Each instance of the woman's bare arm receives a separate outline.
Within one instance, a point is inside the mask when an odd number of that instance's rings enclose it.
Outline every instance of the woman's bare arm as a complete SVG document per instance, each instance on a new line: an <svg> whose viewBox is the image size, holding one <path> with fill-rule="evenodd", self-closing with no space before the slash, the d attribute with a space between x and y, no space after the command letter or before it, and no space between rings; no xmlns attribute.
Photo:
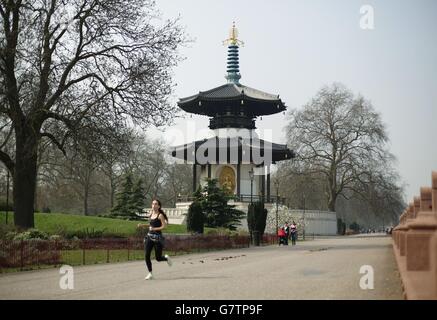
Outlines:
<svg viewBox="0 0 437 320"><path fill-rule="evenodd" d="M166 226L167 224L165 219L163 215L161 215L163 214L159 215L159 218L161 222L161 227L151 227L150 230L153 231L159 231L163 230Z"/></svg>

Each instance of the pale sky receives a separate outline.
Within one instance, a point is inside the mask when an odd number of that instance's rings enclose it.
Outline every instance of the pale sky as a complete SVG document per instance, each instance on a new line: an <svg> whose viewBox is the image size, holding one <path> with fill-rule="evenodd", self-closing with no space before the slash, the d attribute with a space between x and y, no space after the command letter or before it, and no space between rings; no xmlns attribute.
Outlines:
<svg viewBox="0 0 437 320"><path fill-rule="evenodd" d="M411 201L413 196L419 195L420 186L431 186L431 171L437 169L437 1L433 0L304 0L274 0L270 1L252 0L158 0L157 5L164 18L173 18L179 15L187 33L194 41L180 51L185 58L174 71L174 80L177 85L173 99L174 103L181 98L225 84L227 47L222 45L234 21L244 44L240 49L240 83L273 94L278 94L288 107L300 108L311 99L322 86L340 81L355 94L361 93L381 115L390 139L389 149L397 158L397 168L406 187L406 201ZM148 132L154 137L162 137L173 146L205 137L209 122L207 117L187 115L187 119L178 119L175 125L162 132L154 130ZM260 130L271 130L271 140L276 143L285 143L286 117L281 113L276 115L264 117L256 122ZM374 30L364 30L360 28L360 8L364 5L371 5L374 11ZM176 129L180 132L175 140Z"/></svg>

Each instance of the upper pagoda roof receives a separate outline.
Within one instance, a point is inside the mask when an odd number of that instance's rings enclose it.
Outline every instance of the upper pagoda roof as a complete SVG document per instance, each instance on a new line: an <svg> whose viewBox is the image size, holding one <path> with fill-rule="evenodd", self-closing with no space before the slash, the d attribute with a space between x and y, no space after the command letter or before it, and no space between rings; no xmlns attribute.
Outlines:
<svg viewBox="0 0 437 320"><path fill-rule="evenodd" d="M231 82L207 91L200 91L198 94L179 99L178 105L183 111L204 115L213 116L219 113L233 110L225 110L224 107L238 108L248 114L255 116L274 114L286 110L286 107L279 97L279 95L275 95L268 93L237 83Z"/></svg>

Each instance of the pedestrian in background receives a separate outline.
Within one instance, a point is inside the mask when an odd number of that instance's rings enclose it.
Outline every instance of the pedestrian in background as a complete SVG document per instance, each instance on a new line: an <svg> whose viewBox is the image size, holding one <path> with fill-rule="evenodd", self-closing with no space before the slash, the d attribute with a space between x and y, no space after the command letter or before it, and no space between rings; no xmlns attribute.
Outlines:
<svg viewBox="0 0 437 320"><path fill-rule="evenodd" d="M284 246L285 244L285 242L286 234L283 227L281 227L278 229L278 233L279 245L283 244Z"/></svg>
<svg viewBox="0 0 437 320"><path fill-rule="evenodd" d="M291 231L289 226L288 223L289 222L285 222L284 228L285 234L285 245L288 245L288 239L289 241Z"/></svg>
<svg viewBox="0 0 437 320"><path fill-rule="evenodd" d="M296 245L297 235L297 227L295 222L293 220L292 223L290 226L290 232L292 243L292 245Z"/></svg>

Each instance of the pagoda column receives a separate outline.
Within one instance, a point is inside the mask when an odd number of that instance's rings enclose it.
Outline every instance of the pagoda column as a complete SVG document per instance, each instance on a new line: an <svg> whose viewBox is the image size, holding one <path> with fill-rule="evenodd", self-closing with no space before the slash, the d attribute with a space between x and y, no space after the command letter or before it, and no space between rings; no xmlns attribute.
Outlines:
<svg viewBox="0 0 437 320"><path fill-rule="evenodd" d="M264 203L266 199L265 198L266 193L265 190L266 183L265 182L266 178L264 170L264 166L263 168L262 183L262 189L261 187L262 195L262 200Z"/></svg>
<svg viewBox="0 0 437 320"><path fill-rule="evenodd" d="M270 200L271 193L270 190L270 166L268 167L267 182L267 201L269 204Z"/></svg>
<svg viewBox="0 0 437 320"><path fill-rule="evenodd" d="M241 191L241 165L239 162L237 165L237 177L236 181L237 185L237 195L240 199Z"/></svg>
<svg viewBox="0 0 437 320"><path fill-rule="evenodd" d="M195 192L197 188L196 189L197 185L196 187L197 173L197 168L196 164L193 164L193 193Z"/></svg>
<svg viewBox="0 0 437 320"><path fill-rule="evenodd" d="M261 201L265 202L265 170L264 166L260 169L262 170L262 174L259 176L260 180L260 189L261 193L259 201Z"/></svg>

